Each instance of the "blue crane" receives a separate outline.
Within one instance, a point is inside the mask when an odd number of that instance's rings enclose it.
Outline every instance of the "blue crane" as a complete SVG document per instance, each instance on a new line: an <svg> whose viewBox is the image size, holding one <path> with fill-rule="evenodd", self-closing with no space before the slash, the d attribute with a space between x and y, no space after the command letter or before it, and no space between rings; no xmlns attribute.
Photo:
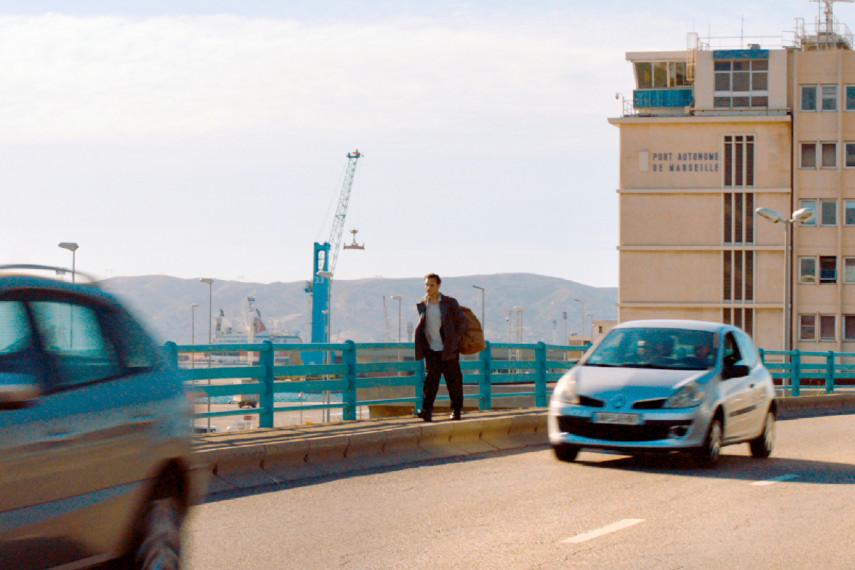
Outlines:
<svg viewBox="0 0 855 570"><path fill-rule="evenodd" d="M330 305L330 288L339 252L342 246L342 235L358 159L363 156L358 149L347 154L347 165L330 234L329 241L322 243L314 242L312 281L307 284L306 292L312 295L312 314L311 343L329 343ZM364 245L356 244L356 230L352 230L353 236L353 243L345 245L344 249L364 249Z"/></svg>

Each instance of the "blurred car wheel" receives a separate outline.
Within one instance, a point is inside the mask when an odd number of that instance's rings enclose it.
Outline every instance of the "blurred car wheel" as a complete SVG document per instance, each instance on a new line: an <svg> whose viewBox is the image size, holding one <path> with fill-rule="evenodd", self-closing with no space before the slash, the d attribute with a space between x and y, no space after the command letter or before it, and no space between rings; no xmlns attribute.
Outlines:
<svg viewBox="0 0 855 570"><path fill-rule="evenodd" d="M175 496L150 500L144 512L140 535L137 549L134 555L134 568L141 570L177 570L180 566L180 515L178 502Z"/></svg>
<svg viewBox="0 0 855 570"><path fill-rule="evenodd" d="M573 462L576 458L579 452L579 448L576 446L564 444L553 445L553 451L557 460L565 462Z"/></svg>
<svg viewBox="0 0 855 570"><path fill-rule="evenodd" d="M752 456L756 458L768 458L774 448L775 438L775 415L770 409L766 414L763 431L760 435L749 443Z"/></svg>
<svg viewBox="0 0 855 570"><path fill-rule="evenodd" d="M713 467L718 463L722 442L723 433L721 420L715 417L711 422L704 445L696 453L696 459L699 465L703 467Z"/></svg>

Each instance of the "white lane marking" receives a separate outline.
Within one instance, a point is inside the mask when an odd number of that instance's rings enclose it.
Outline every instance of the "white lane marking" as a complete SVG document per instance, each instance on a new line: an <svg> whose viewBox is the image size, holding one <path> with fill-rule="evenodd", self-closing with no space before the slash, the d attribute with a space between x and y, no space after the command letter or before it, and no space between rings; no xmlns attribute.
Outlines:
<svg viewBox="0 0 855 570"><path fill-rule="evenodd" d="M595 530L580 534L563 540L562 543L576 544L597 538L604 535L628 528L640 523L644 522L644 519L623 519L619 521Z"/></svg>
<svg viewBox="0 0 855 570"><path fill-rule="evenodd" d="M799 476L796 474L789 473L791 474L786 474L766 480L760 481L756 481L750 484L753 486L767 486L775 484L775 483L793 480L798 478Z"/></svg>

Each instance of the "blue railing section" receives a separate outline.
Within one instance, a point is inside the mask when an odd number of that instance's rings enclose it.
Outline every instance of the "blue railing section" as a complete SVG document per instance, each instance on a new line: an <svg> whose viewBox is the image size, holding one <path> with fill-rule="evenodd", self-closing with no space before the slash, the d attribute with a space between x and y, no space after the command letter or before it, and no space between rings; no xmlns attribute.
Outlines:
<svg viewBox="0 0 855 570"><path fill-rule="evenodd" d="M855 353L827 351L823 352L794 350L788 351L760 349L761 359L781 388L785 395L800 396L803 388L831 394L843 387L855 388Z"/></svg>
<svg viewBox="0 0 855 570"><path fill-rule="evenodd" d="M268 341L255 344L178 345L169 341L164 348L172 365L180 371L189 390L206 399L244 397L257 399L257 407L195 413L196 418L257 414L259 427L273 427L275 413L313 410L340 409L344 420L357 420L357 408L365 406L403 404L419 408L423 401L424 362L411 360L414 350L414 343L379 343L275 344ZM552 345L543 343L488 343L478 356L461 358L461 368L464 374L464 398L471 404L474 399L480 411L494 409L495 401L504 398L530 398L535 407L547 406L550 387L573 365L589 346ZM407 394L359 399L360 393L372 388L405 388L394 392ZM281 397L288 394L315 395L314 403L298 402ZM302 354L324 354L324 363L304 364ZM436 401L448 401L448 396L440 395Z"/></svg>
<svg viewBox="0 0 855 570"><path fill-rule="evenodd" d="M633 90L633 105L636 109L645 108L686 107L693 104L693 90L690 86L689 88L649 89Z"/></svg>

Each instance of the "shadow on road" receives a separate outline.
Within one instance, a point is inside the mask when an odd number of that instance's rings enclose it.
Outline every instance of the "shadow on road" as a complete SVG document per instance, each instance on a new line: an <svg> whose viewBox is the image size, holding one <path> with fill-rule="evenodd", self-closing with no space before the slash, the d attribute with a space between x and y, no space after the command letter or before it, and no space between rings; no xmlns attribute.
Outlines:
<svg viewBox="0 0 855 570"><path fill-rule="evenodd" d="M763 481L780 477L796 475L792 483L803 483L837 485L855 484L855 468L852 464L780 457L772 457L765 459L757 459L747 456L722 454L718 465L713 468L699 468L691 457L677 454L667 455L641 455L633 457L617 456L613 459L586 462L583 451L576 463L593 468L605 468L693 477L699 477L717 479L732 479L750 481Z"/></svg>

